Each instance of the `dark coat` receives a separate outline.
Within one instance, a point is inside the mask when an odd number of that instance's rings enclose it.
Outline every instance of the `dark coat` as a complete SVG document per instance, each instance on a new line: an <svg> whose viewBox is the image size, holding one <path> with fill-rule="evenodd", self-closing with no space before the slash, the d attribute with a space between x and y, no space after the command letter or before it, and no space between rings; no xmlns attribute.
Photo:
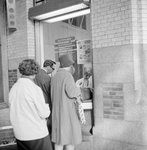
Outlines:
<svg viewBox="0 0 147 150"><path fill-rule="evenodd" d="M50 91L51 77L42 69L40 69L39 73L36 75L35 80L34 80L37 85L42 89L46 103L48 103L51 111L52 107L51 100Z"/></svg>
<svg viewBox="0 0 147 150"><path fill-rule="evenodd" d="M75 145L80 143L82 139L81 131L81 127L80 122L78 118L74 102L76 97L80 95L80 88L77 87L74 80L73 76L67 70L63 69L59 69L55 75L52 79L51 88L52 110L52 141L57 144L65 145L72 144L70 145Z"/></svg>

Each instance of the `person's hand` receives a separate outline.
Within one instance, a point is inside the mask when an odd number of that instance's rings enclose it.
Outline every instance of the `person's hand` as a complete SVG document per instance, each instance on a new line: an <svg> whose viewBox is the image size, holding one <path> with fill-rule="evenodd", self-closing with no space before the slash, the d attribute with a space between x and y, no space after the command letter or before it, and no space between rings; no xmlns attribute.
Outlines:
<svg viewBox="0 0 147 150"><path fill-rule="evenodd" d="M49 117L51 113L50 108L48 103L45 104L49 107Z"/></svg>
<svg viewBox="0 0 147 150"><path fill-rule="evenodd" d="M94 90L94 88L89 87L91 92L95 91Z"/></svg>
<svg viewBox="0 0 147 150"><path fill-rule="evenodd" d="M81 101L81 96L78 96L76 100L78 104L79 104L83 103Z"/></svg>
<svg viewBox="0 0 147 150"><path fill-rule="evenodd" d="M83 77L84 81L85 80L88 78L88 74L86 72Z"/></svg>

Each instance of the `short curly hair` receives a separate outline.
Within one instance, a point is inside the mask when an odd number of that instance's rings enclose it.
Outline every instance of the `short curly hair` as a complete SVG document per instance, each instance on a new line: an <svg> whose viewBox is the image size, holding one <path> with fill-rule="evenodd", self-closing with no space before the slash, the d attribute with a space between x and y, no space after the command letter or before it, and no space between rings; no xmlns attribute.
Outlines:
<svg viewBox="0 0 147 150"><path fill-rule="evenodd" d="M33 59L27 59L25 60L24 60L20 63L18 68L20 73L23 75L28 76L37 74L39 72L39 68L40 68L37 62Z"/></svg>

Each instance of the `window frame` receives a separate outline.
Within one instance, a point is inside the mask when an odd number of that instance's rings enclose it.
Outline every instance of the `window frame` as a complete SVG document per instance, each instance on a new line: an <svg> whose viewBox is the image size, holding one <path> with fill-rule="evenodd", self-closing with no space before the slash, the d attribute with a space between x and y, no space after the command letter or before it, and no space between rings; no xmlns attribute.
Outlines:
<svg viewBox="0 0 147 150"><path fill-rule="evenodd" d="M86 21L86 15L82 15L84 16L80 16L78 17L72 18L65 20L61 21L64 23L77 28L81 29L86 31L87 30ZM77 26L73 24L74 19L75 19L79 20L77 19L81 18L81 20L79 24L81 25L79 26ZM83 23L85 23L85 28L81 28L83 27ZM84 21L86 22L83 22Z"/></svg>
<svg viewBox="0 0 147 150"><path fill-rule="evenodd" d="M0 9L2 13L0 13L1 14L0 17L0 43L1 47L0 50L1 56L0 60L1 59L2 66L1 70L2 68L2 82L3 98L3 102L0 102L0 110L6 108L10 107L8 105L8 96L9 92L8 73L8 62L7 47L7 39L6 34L7 36L6 31L7 33L6 29L7 31L6 24L6 9L5 5L2 0L0 3L1 3L1 8L3 9Z"/></svg>

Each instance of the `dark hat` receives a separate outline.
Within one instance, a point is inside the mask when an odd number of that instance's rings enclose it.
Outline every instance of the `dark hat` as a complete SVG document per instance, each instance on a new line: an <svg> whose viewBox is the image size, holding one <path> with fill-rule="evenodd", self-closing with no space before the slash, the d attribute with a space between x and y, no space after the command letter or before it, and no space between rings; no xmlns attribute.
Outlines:
<svg viewBox="0 0 147 150"><path fill-rule="evenodd" d="M59 60L61 67L68 67L74 64L74 61L68 56L70 55L65 54L63 56L62 54L59 58Z"/></svg>

